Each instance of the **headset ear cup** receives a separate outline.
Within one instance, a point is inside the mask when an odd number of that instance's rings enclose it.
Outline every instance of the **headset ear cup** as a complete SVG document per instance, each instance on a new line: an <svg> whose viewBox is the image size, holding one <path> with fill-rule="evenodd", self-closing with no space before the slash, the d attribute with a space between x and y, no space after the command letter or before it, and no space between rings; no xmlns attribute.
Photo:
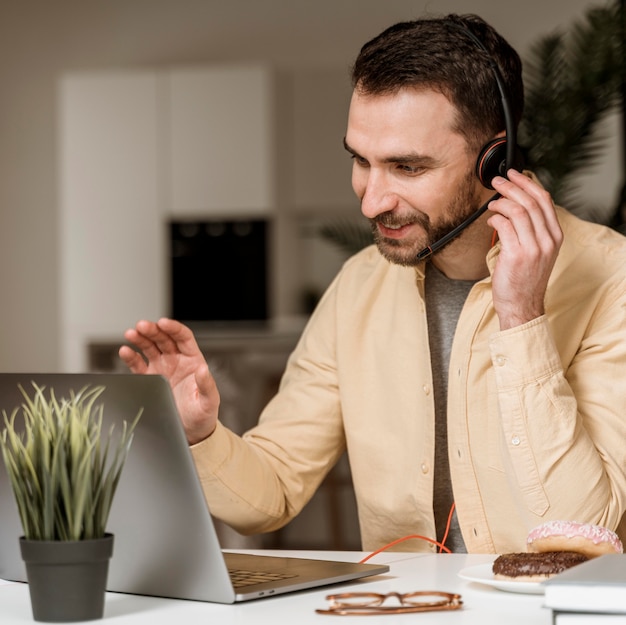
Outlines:
<svg viewBox="0 0 626 625"><path fill-rule="evenodd" d="M477 160L476 167L476 174L482 185L489 189L493 189L491 182L493 178L499 175L504 176L506 172L506 160L507 142L506 137L499 137L486 144L482 149Z"/></svg>

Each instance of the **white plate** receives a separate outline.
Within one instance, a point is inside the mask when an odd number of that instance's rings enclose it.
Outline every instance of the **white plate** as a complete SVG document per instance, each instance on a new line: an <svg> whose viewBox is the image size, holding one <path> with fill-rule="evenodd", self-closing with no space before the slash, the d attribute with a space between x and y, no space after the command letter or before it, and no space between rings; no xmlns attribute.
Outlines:
<svg viewBox="0 0 626 625"><path fill-rule="evenodd" d="M487 585L502 591L527 594L544 594L544 586L539 582L510 581L494 579L492 568L492 564L484 564L466 568L459 572L458 576L465 580Z"/></svg>

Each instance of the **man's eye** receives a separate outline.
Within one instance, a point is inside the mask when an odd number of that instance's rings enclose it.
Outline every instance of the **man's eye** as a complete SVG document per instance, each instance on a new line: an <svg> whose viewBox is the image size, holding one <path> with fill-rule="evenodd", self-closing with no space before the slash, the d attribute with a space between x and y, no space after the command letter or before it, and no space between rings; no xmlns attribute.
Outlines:
<svg viewBox="0 0 626 625"><path fill-rule="evenodd" d="M362 157L359 156L352 153L351 158L355 163L361 167L368 167L369 165L368 161Z"/></svg>
<svg viewBox="0 0 626 625"><path fill-rule="evenodd" d="M424 168L420 166L414 165L404 164L400 164L402 165L398 165L398 169L405 173L410 175L414 175L418 174L422 172Z"/></svg>

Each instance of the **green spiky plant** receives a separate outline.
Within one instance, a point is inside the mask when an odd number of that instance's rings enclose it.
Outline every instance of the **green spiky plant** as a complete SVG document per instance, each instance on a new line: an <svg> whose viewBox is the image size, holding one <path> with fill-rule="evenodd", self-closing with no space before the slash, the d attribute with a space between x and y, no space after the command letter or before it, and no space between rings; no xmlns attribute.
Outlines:
<svg viewBox="0 0 626 625"><path fill-rule="evenodd" d="M34 394L31 398L21 385L20 390L25 402L10 414L3 410L4 428L0 437L0 445L18 510L25 538L31 540L76 541L103 537L113 499L132 440L135 427L141 415L141 409L130 426L126 421L118 438L114 443L112 428L104 438L102 428L103 404L95 404L105 389L103 386L85 387L66 398L57 399L52 388L46 396L45 390L33 383Z"/></svg>

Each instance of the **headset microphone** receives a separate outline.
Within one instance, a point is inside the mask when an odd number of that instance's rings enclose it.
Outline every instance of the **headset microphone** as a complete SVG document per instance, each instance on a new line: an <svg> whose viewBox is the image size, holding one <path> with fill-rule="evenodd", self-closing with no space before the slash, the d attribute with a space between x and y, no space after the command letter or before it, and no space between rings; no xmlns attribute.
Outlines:
<svg viewBox="0 0 626 625"><path fill-rule="evenodd" d="M478 218L486 211L490 202L501 196L497 193L496 193L474 213L462 223L434 243L420 251L417 255L417 260L425 260L438 250L444 246L453 239Z"/></svg>
<svg viewBox="0 0 626 625"><path fill-rule="evenodd" d="M506 136L494 139L485 145L480 152L476 165L476 174L484 187L493 189L491 182L495 176L500 175L504 177L509 168L521 168L523 160L520 151L516 143L516 131L510 101L507 95L507 89L497 64L483 43L472 31L460 24L453 25L470 39L482 50L488 55L488 61L495 77L501 99L505 123ZM417 253L417 260L425 260L457 236L484 213L487 209L490 202L501 196L496 192L492 197L463 222L439 240Z"/></svg>

